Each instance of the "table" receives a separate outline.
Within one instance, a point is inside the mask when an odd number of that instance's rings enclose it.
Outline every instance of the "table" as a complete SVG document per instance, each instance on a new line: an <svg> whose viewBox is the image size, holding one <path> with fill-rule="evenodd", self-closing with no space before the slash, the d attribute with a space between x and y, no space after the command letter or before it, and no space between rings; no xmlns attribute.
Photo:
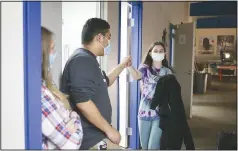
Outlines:
<svg viewBox="0 0 238 151"><path fill-rule="evenodd" d="M219 65L218 64L217 69L219 69L219 77L221 82L222 78L222 69L226 69L235 70L236 73L237 66L235 65Z"/></svg>

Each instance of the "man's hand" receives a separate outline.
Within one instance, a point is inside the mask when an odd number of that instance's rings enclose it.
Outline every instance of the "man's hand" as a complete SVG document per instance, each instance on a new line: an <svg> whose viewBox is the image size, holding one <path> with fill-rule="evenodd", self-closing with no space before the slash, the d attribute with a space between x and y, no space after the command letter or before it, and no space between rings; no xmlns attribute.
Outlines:
<svg viewBox="0 0 238 151"><path fill-rule="evenodd" d="M125 57L121 63L121 65L122 63L125 68L127 67L130 67L132 64L132 60L131 56L126 56L128 57Z"/></svg>
<svg viewBox="0 0 238 151"><path fill-rule="evenodd" d="M109 79L109 86L111 86L122 71L126 68L131 66L132 64L131 59L132 61L131 56L127 56L129 57L125 57L119 65L118 65L107 75Z"/></svg>
<svg viewBox="0 0 238 151"><path fill-rule="evenodd" d="M119 144L121 140L121 136L119 132L112 127L106 132L106 134L109 140L113 143L118 145Z"/></svg>

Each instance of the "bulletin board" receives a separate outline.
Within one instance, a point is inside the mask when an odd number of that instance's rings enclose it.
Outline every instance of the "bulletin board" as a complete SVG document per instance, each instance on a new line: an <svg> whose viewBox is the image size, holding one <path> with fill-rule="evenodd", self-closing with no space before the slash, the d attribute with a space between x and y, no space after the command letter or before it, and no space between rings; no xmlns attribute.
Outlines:
<svg viewBox="0 0 238 151"><path fill-rule="evenodd" d="M195 52L196 56L219 56L221 50L224 51L236 51L236 28L215 28L213 29L197 29L196 32L196 48Z"/></svg>

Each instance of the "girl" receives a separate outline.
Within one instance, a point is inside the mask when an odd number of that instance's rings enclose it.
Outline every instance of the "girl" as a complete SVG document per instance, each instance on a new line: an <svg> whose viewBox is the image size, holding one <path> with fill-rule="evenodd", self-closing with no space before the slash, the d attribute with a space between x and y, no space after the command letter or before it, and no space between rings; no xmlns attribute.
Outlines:
<svg viewBox="0 0 238 151"><path fill-rule="evenodd" d="M132 67L128 67L128 69L132 77L136 80L140 80L141 92L141 99L139 109L138 118L140 139L141 143L142 149L160 149L160 140L162 132L162 131L159 127L160 119L155 110L151 110L150 108L150 104L153 97L157 82L161 76L163 76L167 74L172 74L172 72L168 66L168 62L165 55L165 48L162 42L156 42L152 44L151 45L144 61L141 65L138 70L137 70Z"/></svg>
<svg viewBox="0 0 238 151"><path fill-rule="evenodd" d="M42 44L42 84L41 91L42 113L42 135L43 139L42 144L42 149L79 149L81 144L83 135L81 123L80 118L77 113L71 110L70 105L65 95L60 92L54 85L51 77L50 68L52 65L55 58L54 44L53 39L53 33L46 28L42 27L41 29L42 37L41 36Z"/></svg>

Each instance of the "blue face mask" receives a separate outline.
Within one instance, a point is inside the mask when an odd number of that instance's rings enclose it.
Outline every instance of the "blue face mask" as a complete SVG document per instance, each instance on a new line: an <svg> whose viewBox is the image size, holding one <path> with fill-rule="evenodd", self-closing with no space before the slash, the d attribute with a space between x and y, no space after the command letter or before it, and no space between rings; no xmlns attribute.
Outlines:
<svg viewBox="0 0 238 151"><path fill-rule="evenodd" d="M111 49L110 42L110 40L108 40L108 46L104 48L104 55L108 55Z"/></svg>
<svg viewBox="0 0 238 151"><path fill-rule="evenodd" d="M52 68L53 63L54 63L57 53L56 52L54 53L49 55L49 68Z"/></svg>
<svg viewBox="0 0 238 151"><path fill-rule="evenodd" d="M109 46L105 47L99 42L99 43L104 49L104 55L108 55L111 49L109 48L111 48L110 44L110 40L108 40L108 45ZM105 38L107 39L106 36Z"/></svg>

